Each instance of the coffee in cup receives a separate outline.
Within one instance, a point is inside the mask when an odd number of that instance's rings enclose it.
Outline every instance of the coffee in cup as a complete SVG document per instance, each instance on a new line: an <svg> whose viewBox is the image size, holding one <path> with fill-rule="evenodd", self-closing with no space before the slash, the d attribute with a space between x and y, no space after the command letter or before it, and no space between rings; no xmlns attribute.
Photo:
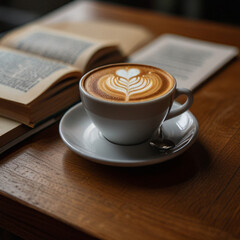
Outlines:
<svg viewBox="0 0 240 240"><path fill-rule="evenodd" d="M140 143L150 138L156 129L162 124L164 120L177 116L187 110L192 105L192 95L190 90L176 88L176 82L173 76L164 70L151 66L138 64L126 63L120 64L113 64L94 69L83 76L79 84L81 97L84 108L93 122L105 138L114 143L127 145ZM174 99L181 94L187 95L187 99L185 103L176 109L170 111Z"/></svg>
<svg viewBox="0 0 240 240"><path fill-rule="evenodd" d="M106 101L121 102L129 103L134 102L138 102L145 101L160 97L168 92L174 85L174 80L172 76L166 72L160 69L155 68L150 66L142 66L138 65L134 66L127 65L123 67L124 66L114 66L110 68L104 68L94 72L88 77L84 81L83 86L86 91L91 95L95 97Z"/></svg>

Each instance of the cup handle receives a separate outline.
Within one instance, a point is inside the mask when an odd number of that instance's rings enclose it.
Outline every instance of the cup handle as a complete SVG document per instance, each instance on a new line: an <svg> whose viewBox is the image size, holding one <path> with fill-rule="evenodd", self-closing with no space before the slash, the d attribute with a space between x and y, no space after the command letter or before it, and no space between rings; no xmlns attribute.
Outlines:
<svg viewBox="0 0 240 240"><path fill-rule="evenodd" d="M175 94L174 99L181 95L185 95L187 96L187 100L182 105L175 109L171 109L167 116L165 120L167 120L171 118L175 117L181 114L190 108L193 102L193 96L191 91L187 89L183 88L177 88Z"/></svg>

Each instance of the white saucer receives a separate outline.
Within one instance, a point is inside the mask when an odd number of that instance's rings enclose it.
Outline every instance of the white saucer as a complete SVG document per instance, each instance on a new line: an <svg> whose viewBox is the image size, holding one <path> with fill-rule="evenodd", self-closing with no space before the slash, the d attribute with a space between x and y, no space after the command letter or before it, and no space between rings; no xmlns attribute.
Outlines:
<svg viewBox="0 0 240 240"><path fill-rule="evenodd" d="M114 144L104 138L89 118L82 105L80 102L65 113L60 122L59 129L60 135L65 144L73 151L79 155L85 158L95 162L107 165L128 167L133 166L141 166L159 163L173 158L182 153L191 146L197 137L198 131L198 123L193 114L187 111L179 116L164 122L163 127L163 133L166 138L172 140L176 146L171 150L165 153L162 153L150 147L147 141L137 145L125 146ZM179 104L175 102L172 107L176 107Z"/></svg>

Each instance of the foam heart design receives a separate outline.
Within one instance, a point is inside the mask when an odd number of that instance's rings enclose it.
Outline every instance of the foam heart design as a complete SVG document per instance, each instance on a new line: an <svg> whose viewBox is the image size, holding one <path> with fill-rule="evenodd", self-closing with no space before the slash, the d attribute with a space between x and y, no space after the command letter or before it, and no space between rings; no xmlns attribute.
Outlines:
<svg viewBox="0 0 240 240"><path fill-rule="evenodd" d="M135 77L140 73L140 70L135 68L132 68L128 70L121 69L116 71L116 73L119 77L123 77L124 78L130 80L130 78Z"/></svg>
<svg viewBox="0 0 240 240"><path fill-rule="evenodd" d="M108 74L101 77L98 83L99 88L104 92L110 96L117 98L124 99L127 103L131 99L137 99L146 98L152 95L160 89L162 84L161 78L157 74L149 72L145 74L140 74L140 70L136 68L129 69L121 69L117 70L115 74Z"/></svg>

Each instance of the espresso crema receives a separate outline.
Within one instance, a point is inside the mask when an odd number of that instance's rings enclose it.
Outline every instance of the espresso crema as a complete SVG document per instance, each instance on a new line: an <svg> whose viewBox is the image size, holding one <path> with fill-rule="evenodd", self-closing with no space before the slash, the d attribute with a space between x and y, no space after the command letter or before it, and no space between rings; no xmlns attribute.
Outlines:
<svg viewBox="0 0 240 240"><path fill-rule="evenodd" d="M91 95L97 98L103 99L108 101L121 102L136 102L150 100L156 98L165 94L173 88L174 84L174 80L172 76L166 72L160 69L154 67L135 64L137 65L116 65L98 69L99 70L94 71L84 79L83 84L84 89Z"/></svg>

